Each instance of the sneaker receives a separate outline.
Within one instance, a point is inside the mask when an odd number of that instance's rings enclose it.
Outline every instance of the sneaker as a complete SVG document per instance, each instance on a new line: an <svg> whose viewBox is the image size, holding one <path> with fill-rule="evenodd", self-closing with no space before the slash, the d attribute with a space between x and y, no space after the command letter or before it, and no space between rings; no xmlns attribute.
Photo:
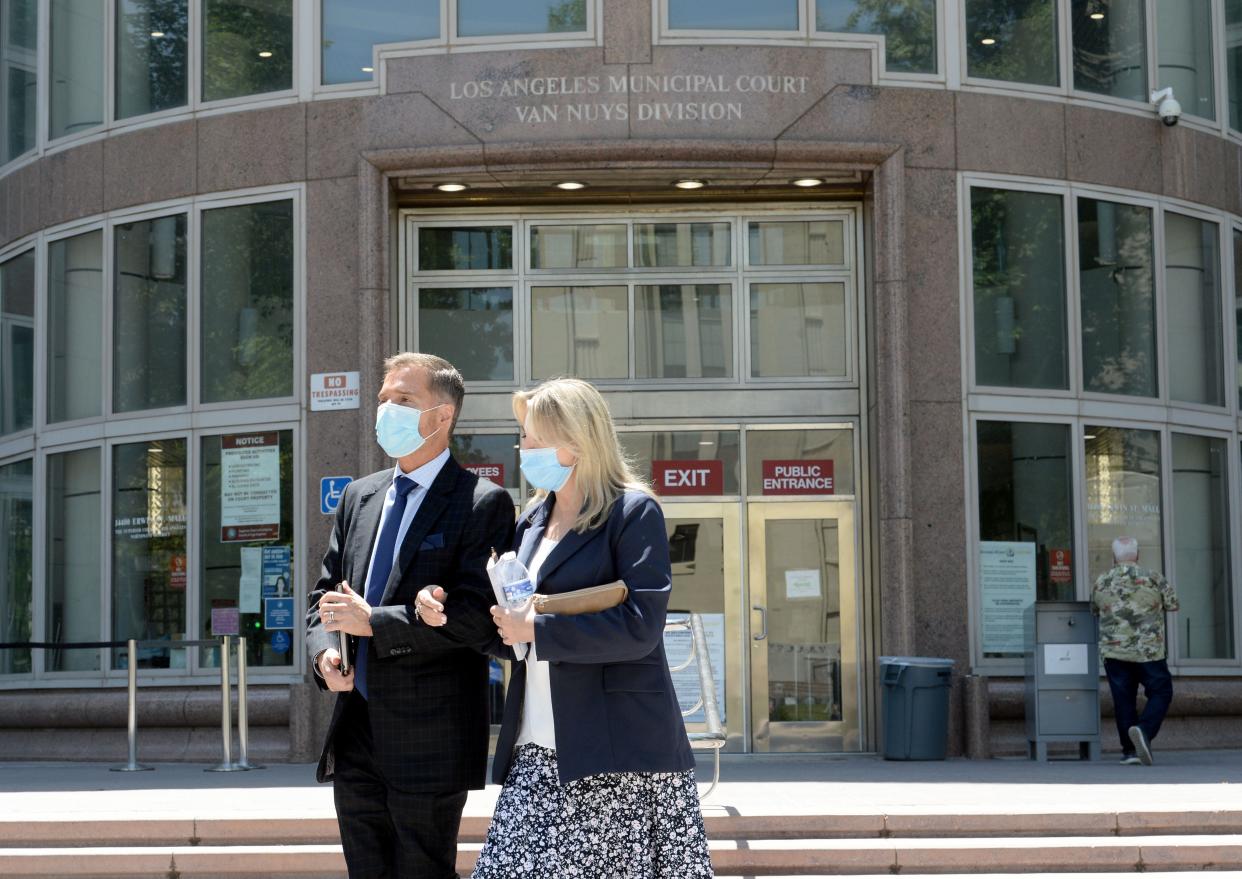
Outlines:
<svg viewBox="0 0 1242 879"><path fill-rule="evenodd" d="M1136 754L1124 754L1120 761L1119 761L1121 765L1141 765L1141 761Z"/></svg>
<svg viewBox="0 0 1242 879"><path fill-rule="evenodd" d="M1135 746L1138 757L1143 765L1152 765L1153 760L1149 744L1146 735L1140 727L1136 726L1131 726L1128 731L1129 738Z"/></svg>

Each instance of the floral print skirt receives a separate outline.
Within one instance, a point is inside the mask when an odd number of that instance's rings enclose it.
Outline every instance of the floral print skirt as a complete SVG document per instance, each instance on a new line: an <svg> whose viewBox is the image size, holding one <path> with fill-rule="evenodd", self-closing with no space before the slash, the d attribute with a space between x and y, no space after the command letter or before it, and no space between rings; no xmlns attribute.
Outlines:
<svg viewBox="0 0 1242 879"><path fill-rule="evenodd" d="M713 874L693 771L666 773L611 773L592 776L562 785L557 774L556 751L528 743L518 747L471 879L710 879Z"/></svg>

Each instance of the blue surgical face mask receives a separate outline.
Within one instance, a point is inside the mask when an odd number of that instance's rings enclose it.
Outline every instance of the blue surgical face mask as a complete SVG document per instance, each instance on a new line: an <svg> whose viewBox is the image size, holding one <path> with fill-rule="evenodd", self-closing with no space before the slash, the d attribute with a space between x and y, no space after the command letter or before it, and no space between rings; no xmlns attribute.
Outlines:
<svg viewBox="0 0 1242 879"><path fill-rule="evenodd" d="M553 448L520 449L520 468L529 483L538 489L553 492L560 490L571 475L574 466L561 465L557 459L557 449Z"/></svg>
<svg viewBox="0 0 1242 879"><path fill-rule="evenodd" d="M388 456L395 459L411 455L420 449L428 437L422 436L419 430L420 419L424 411L431 411L443 404L438 405L427 410L420 410L385 401L378 407L375 427L377 442ZM439 431L439 427L432 435Z"/></svg>

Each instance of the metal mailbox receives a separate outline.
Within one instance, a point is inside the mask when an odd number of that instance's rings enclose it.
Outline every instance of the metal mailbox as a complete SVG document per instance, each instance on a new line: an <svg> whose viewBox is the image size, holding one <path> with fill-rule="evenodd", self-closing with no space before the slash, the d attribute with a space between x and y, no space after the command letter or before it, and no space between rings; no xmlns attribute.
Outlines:
<svg viewBox="0 0 1242 879"><path fill-rule="evenodd" d="M1096 760L1100 755L1099 672L1097 623L1088 602L1036 602L1027 608L1025 621L1026 663L1026 738L1031 759L1047 760L1049 742L1078 742L1080 758Z"/></svg>

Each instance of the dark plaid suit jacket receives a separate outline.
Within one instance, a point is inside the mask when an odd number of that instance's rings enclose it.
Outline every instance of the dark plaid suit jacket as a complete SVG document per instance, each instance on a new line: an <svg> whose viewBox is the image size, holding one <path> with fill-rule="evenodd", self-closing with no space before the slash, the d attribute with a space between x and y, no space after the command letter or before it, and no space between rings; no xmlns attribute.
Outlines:
<svg viewBox="0 0 1242 879"><path fill-rule="evenodd" d="M368 708L373 738L374 760L389 783L407 792L445 793L484 787L489 729L487 658L467 646L496 631L488 610L495 600L484 567L493 546L500 552L512 544L515 514L510 496L502 488L463 469L450 457L429 489L405 535L381 602L372 612L373 637L368 640ZM393 470L389 469L349 483L341 500L319 580L309 595L306 644L312 661L325 648L339 648L339 636L321 627L317 606L320 597L343 580L361 595ZM417 620L412 609L419 589L432 584L446 588L449 625L437 630ZM320 782L331 780L334 772L334 737L348 694L339 695L316 773ZM357 639L349 638L351 653L357 649ZM316 675L320 688L327 685Z"/></svg>

